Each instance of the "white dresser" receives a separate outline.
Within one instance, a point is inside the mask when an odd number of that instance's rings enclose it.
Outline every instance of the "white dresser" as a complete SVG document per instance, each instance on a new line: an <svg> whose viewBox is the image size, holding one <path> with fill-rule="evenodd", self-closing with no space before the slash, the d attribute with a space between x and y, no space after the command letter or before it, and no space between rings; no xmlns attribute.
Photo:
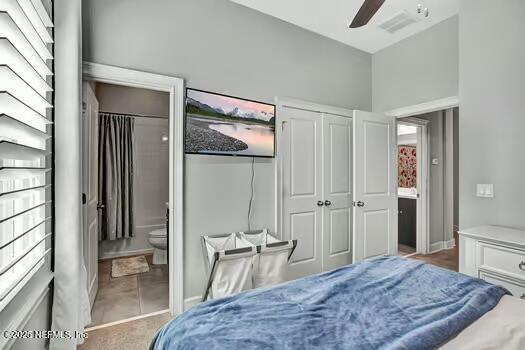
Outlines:
<svg viewBox="0 0 525 350"><path fill-rule="evenodd" d="M459 272L475 277L483 279L491 283L505 287L516 297L525 298L525 231L495 226L482 226L463 230L459 232Z"/></svg>

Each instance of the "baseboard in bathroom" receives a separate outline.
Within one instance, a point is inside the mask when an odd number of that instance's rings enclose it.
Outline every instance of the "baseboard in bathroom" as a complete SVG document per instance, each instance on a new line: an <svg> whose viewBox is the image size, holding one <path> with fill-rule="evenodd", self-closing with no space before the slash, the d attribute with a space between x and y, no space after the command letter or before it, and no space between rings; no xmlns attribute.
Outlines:
<svg viewBox="0 0 525 350"><path fill-rule="evenodd" d="M148 249L143 249L130 251L120 252L107 252L102 255L99 256L99 260L106 260L116 258L126 257L140 255L144 255L153 254L154 248L146 248Z"/></svg>

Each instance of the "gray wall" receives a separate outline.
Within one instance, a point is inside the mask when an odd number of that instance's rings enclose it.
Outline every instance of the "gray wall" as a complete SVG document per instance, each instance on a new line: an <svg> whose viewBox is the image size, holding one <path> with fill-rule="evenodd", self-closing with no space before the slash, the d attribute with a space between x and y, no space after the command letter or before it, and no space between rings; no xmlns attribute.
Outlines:
<svg viewBox="0 0 525 350"><path fill-rule="evenodd" d="M525 128L525 39L525 0L515 0L493 1L489 0L461 0L459 34L460 79L459 86L461 105L459 122L460 136L460 227L464 228L484 224L497 224L525 229L525 187L523 183L525 171L525 139L523 135ZM477 183L494 183L495 198L491 199L475 197Z"/></svg>
<svg viewBox="0 0 525 350"><path fill-rule="evenodd" d="M225 0L161 0L153 2L134 0L84 0L84 60L177 76L185 77L188 86L272 103L275 96L288 96L336 106L371 110L371 55ZM193 155L186 157L185 188L185 297L200 295L204 282L203 266L199 242L200 235L246 229L252 159ZM274 160L258 160L255 165L255 188L253 226L273 228L275 219L274 196Z"/></svg>
<svg viewBox="0 0 525 350"><path fill-rule="evenodd" d="M101 83L95 83L95 90L96 96L99 103L99 110L105 112L124 113L156 116L169 118L169 94L165 92L117 85Z"/></svg>
<svg viewBox="0 0 525 350"><path fill-rule="evenodd" d="M430 162L436 157L439 161L438 165L430 164L429 181L429 230L429 240L430 244L445 240L444 235L444 166L445 162L444 141L444 123L443 112L435 112L422 116L431 122L428 124L429 140Z"/></svg>
<svg viewBox="0 0 525 350"><path fill-rule="evenodd" d="M373 110L379 112L391 110L396 108L410 106L442 98L458 95L458 17L456 16L437 24L423 32L419 33L380 51L373 55L372 62Z"/></svg>

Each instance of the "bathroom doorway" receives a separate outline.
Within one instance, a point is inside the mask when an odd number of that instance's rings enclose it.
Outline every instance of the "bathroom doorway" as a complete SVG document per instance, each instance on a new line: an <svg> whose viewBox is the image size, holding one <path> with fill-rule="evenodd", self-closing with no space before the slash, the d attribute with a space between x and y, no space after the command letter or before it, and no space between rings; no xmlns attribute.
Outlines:
<svg viewBox="0 0 525 350"><path fill-rule="evenodd" d="M421 200L423 189L425 176L423 174L425 164L422 160L423 156L423 126L416 123L398 121L397 128L398 152L398 255L403 256L409 256L418 253L418 226L421 222Z"/></svg>
<svg viewBox="0 0 525 350"><path fill-rule="evenodd" d="M172 248L175 242L181 242L181 219L178 223L174 218L182 216L182 200L174 195L181 192L181 177L175 167L183 151L173 144L181 137L182 133L174 132L174 116L182 117L182 110L173 109L175 100L182 105L183 95L175 97L175 92L182 92L182 86L161 88L151 81L141 85L135 82L145 73L119 69L117 75L133 75L133 84L125 85L122 79L100 78L105 73L114 74L115 67L91 65L87 72L84 66L82 115L83 201L83 243L84 259L87 275L87 288L91 313L91 322L87 326L87 331L135 319L164 313L172 316L180 312L182 301L182 253ZM176 78L169 78L161 83L178 83ZM152 89L144 88L153 85Z"/></svg>

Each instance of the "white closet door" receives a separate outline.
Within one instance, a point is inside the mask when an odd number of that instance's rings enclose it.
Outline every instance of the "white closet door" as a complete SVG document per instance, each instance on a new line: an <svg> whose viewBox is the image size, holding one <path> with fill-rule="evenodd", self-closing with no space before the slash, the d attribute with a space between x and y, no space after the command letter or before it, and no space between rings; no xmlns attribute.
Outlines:
<svg viewBox="0 0 525 350"><path fill-rule="evenodd" d="M394 118L378 114L359 111L354 111L354 194L355 202L354 211L353 258L354 262L370 257L388 254L395 254L397 243L397 192L396 180L397 176L396 151L396 136Z"/></svg>
<svg viewBox="0 0 525 350"><path fill-rule="evenodd" d="M84 82L83 87L82 154L83 162L82 177L83 195L85 202L83 205L83 243L84 257L88 278L87 283L89 299L92 307L98 288L98 211L97 209L98 201L98 114L99 104L93 91L88 83Z"/></svg>
<svg viewBox="0 0 525 350"><path fill-rule="evenodd" d="M352 204L352 149L353 145L352 124L352 118L328 114L324 114L323 119L323 166L324 178L323 185L324 189L323 242L323 270L329 270L352 263L351 256Z"/></svg>
<svg viewBox="0 0 525 350"><path fill-rule="evenodd" d="M297 239L298 243L289 267L289 279L293 279L322 271L322 252L321 248L322 216L323 203L322 192L322 118L320 113L297 109L284 107L280 115L283 125L283 130L281 147L283 176L282 183L283 207L283 238L288 239Z"/></svg>

